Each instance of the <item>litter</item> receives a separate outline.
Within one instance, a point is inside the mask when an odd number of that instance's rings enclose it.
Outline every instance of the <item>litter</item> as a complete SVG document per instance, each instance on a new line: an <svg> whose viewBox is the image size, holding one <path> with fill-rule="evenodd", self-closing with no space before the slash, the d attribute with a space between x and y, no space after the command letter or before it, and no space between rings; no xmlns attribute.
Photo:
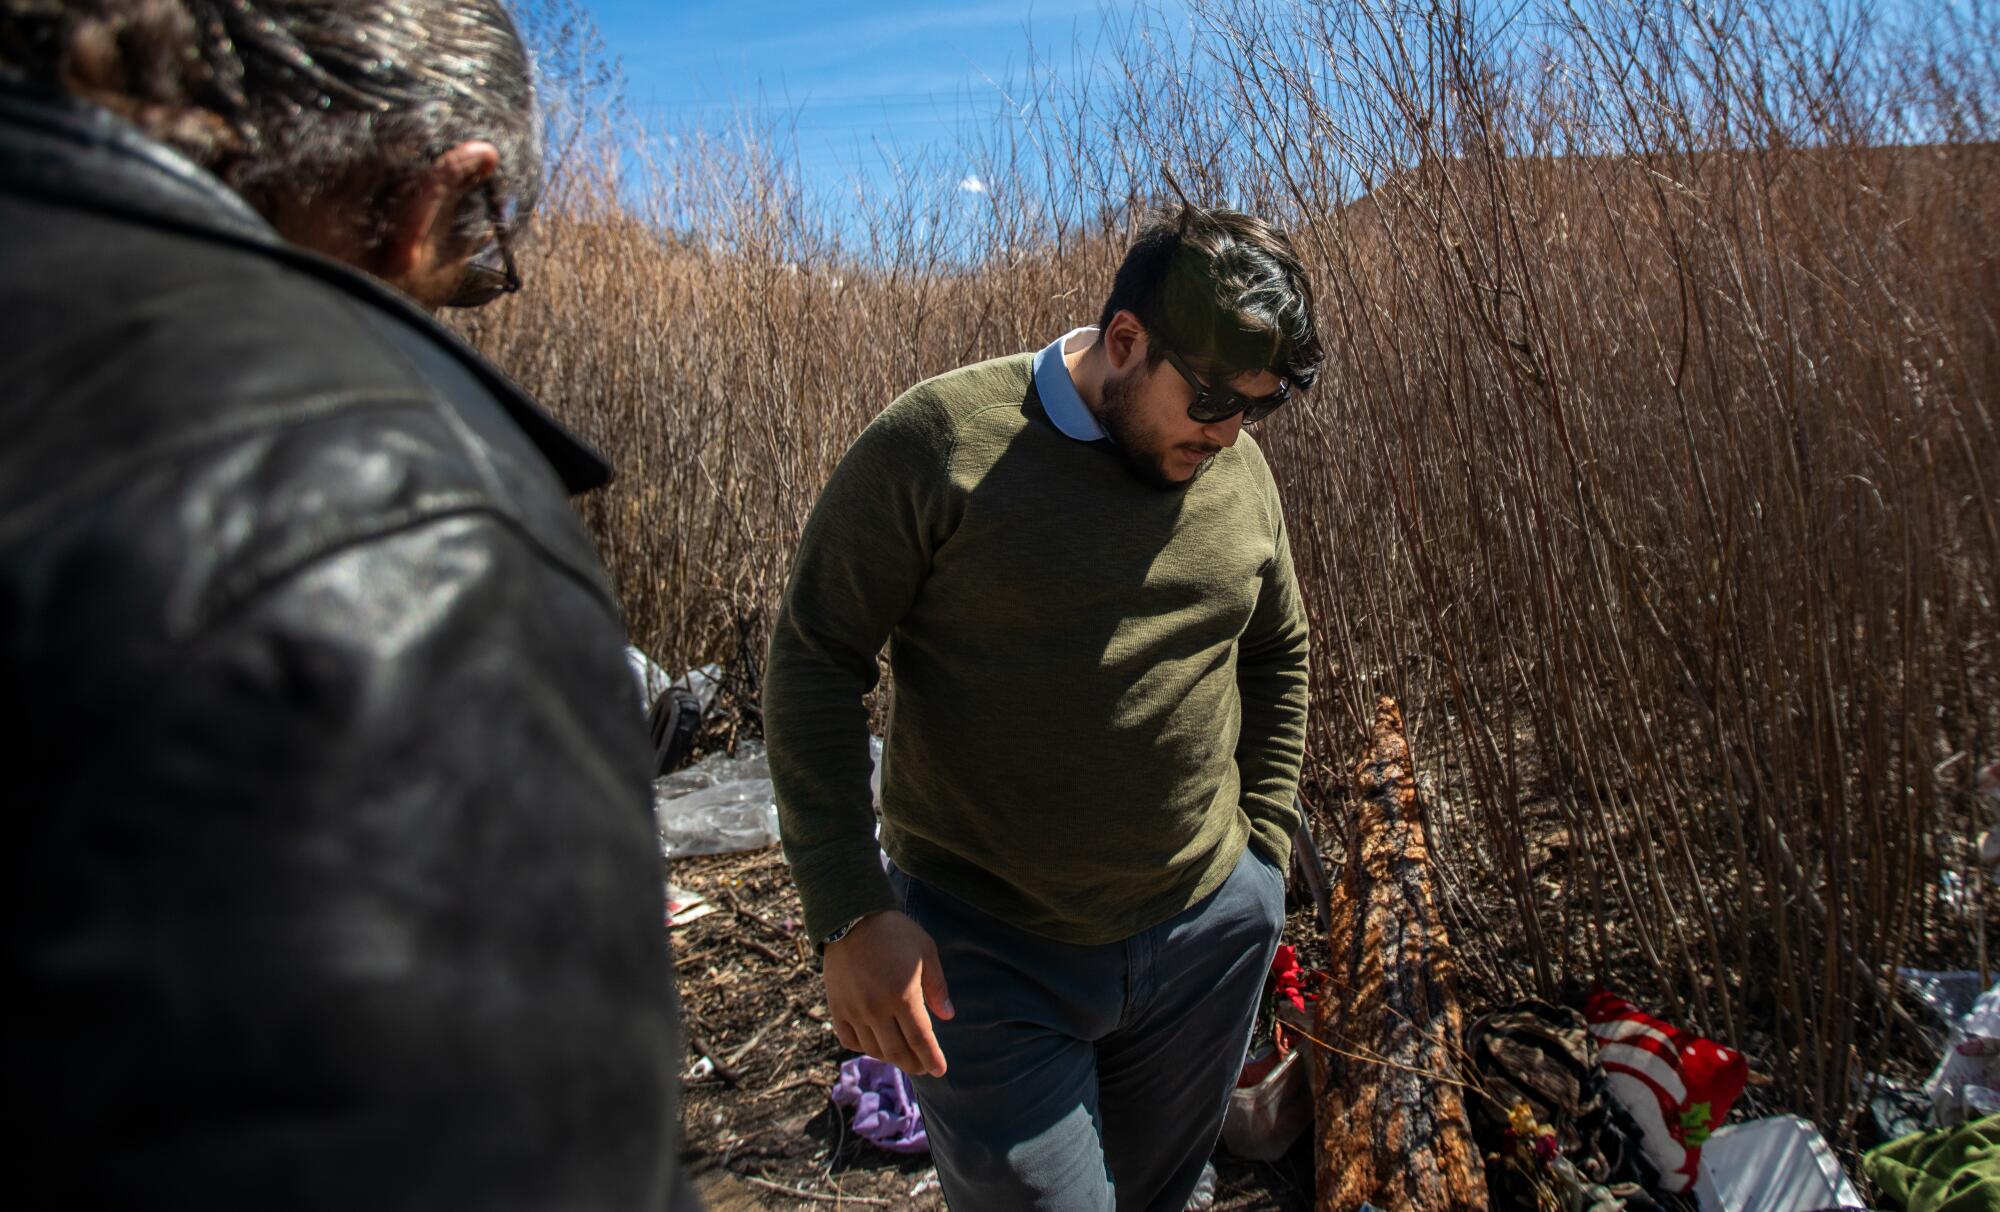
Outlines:
<svg viewBox="0 0 2000 1212"><path fill-rule="evenodd" d="M770 772L763 744L748 739L739 741L734 754L709 754L693 765L659 777L653 782L653 804L663 857L670 859L694 855L720 854L761 849L780 840L779 822ZM879 775L882 741L870 737L870 750Z"/></svg>
<svg viewBox="0 0 2000 1212"><path fill-rule="evenodd" d="M1609 1094L1639 1124L1642 1149L1659 1173L1658 1190L1682 1195L1691 1189L1701 1162L1703 1145L1723 1120L1748 1079L1747 1060L1737 1051L1647 1015L1631 1003L1599 987L1590 994L1583 1010L1597 1044Z"/></svg>
<svg viewBox="0 0 2000 1212"><path fill-rule="evenodd" d="M1845 1174L1827 1142L1809 1121L1788 1115L1745 1122L1717 1130L1705 1143L1694 1191L1702 1212L1817 1212L1821 1209L1859 1207L1863 1200Z"/></svg>
<svg viewBox="0 0 2000 1212"><path fill-rule="evenodd" d="M1986 986L1975 971L1967 970L1934 971L1899 967L1895 972L1902 986L1934 1013L1938 1027L1948 1029L1969 1011Z"/></svg>
<svg viewBox="0 0 2000 1212"><path fill-rule="evenodd" d="M1258 1021L1269 1024L1269 1039L1252 1050L1229 1097L1221 1132L1222 1143L1232 1154L1249 1160L1273 1161L1281 1157L1314 1120L1309 1078L1310 1061L1300 1061L1302 1050L1294 1046L1294 1038L1308 1032L1313 1018L1308 1004L1318 999L1315 991L1325 978L1323 974L1300 967L1294 946L1282 944L1275 949L1266 979Z"/></svg>
<svg viewBox="0 0 2000 1212"><path fill-rule="evenodd" d="M1864 1143L1870 1144L1885 1143L1924 1131L1933 1110L1930 1100L1921 1088L1899 1080L1883 1077L1877 1073L1868 1080L1874 1092L1869 1099L1869 1123L1873 1137Z"/></svg>
<svg viewBox="0 0 2000 1212"><path fill-rule="evenodd" d="M653 775L657 777L671 773L680 767L691 753L703 722L719 688L720 668L714 664L698 670L691 670L658 694L647 713L648 730L655 756Z"/></svg>
<svg viewBox="0 0 2000 1212"><path fill-rule="evenodd" d="M1486 1159L1486 1178L1495 1207L1534 1206L1544 1190L1576 1196L1566 1207L1639 1209L1651 1206L1642 1190L1658 1176L1642 1162L1636 1128L1607 1094L1607 1075L1598 1060L1598 1047L1583 1016L1574 1010L1531 998L1501 1007L1476 1020L1466 1031L1466 1057L1484 1095L1467 1105L1474 1137ZM1535 1152L1545 1132L1555 1147Z"/></svg>
<svg viewBox="0 0 2000 1212"><path fill-rule="evenodd" d="M872 805L878 813L881 806L882 782L882 768L884 752L884 742L882 738L870 735L869 744L872 767L870 782ZM879 836L879 823L876 830Z"/></svg>
<svg viewBox="0 0 2000 1212"><path fill-rule="evenodd" d="M1912 1212L1982 1212L2000 1205L2000 1116L1991 1116L1969 1123L1917 1135L1877 1147L1863 1156L1862 1169L1890 1206Z"/></svg>
<svg viewBox="0 0 2000 1212"><path fill-rule="evenodd" d="M717 908L706 896L670 883L667 891L666 920L669 927L678 927L716 912Z"/></svg>
<svg viewBox="0 0 2000 1212"><path fill-rule="evenodd" d="M840 1064L839 1077L829 1094L834 1105L852 1109L852 1126L855 1132L878 1147L897 1154L928 1153L928 1140L909 1079L899 1068L871 1057L859 1056Z"/></svg>
<svg viewBox="0 0 2000 1212"><path fill-rule="evenodd" d="M1313 1112L1308 1083L1308 1062L1301 1062L1304 1051L1295 1047L1279 1057L1269 1045L1245 1066L1244 1077L1248 1082L1231 1091L1221 1131L1222 1144L1235 1156L1256 1161L1274 1161L1281 1157L1312 1122Z"/></svg>
<svg viewBox="0 0 2000 1212"><path fill-rule="evenodd" d="M703 712L707 711L713 704L721 685L722 667L714 662L686 671L678 678L674 678L647 654L636 646L627 644L626 657L638 687L642 709L648 708L668 689L677 688L689 691L695 695Z"/></svg>
<svg viewBox="0 0 2000 1212"><path fill-rule="evenodd" d="M702 712L707 712L713 705L718 695L722 682L722 667L714 662L684 672L669 688L684 690L693 694Z"/></svg>
<svg viewBox="0 0 2000 1212"><path fill-rule="evenodd" d="M1935 1124L1946 1127L2000 1112L2000 983L1977 997L1970 1010L1952 1025L1941 1061L1923 1088L1932 1101Z"/></svg>
<svg viewBox="0 0 2000 1212"><path fill-rule="evenodd" d="M676 768L689 752L702 721L716 699L721 685L722 667L714 662L686 672L674 679L644 651L628 643L626 657L639 689L641 710L646 714L655 754L654 774L663 776Z"/></svg>
<svg viewBox="0 0 2000 1212"><path fill-rule="evenodd" d="M627 644L626 653L627 660L637 682L641 709L647 709L671 683L670 675L647 654L636 646Z"/></svg>
<svg viewBox="0 0 2000 1212"><path fill-rule="evenodd" d="M1206 1212L1214 1207L1218 1183L1218 1173L1212 1161L1205 1164L1194 1189L1186 1205L1186 1212Z"/></svg>
<svg viewBox="0 0 2000 1212"><path fill-rule="evenodd" d="M736 754L710 754L694 765L654 780L654 808L663 856L670 859L692 855L717 854L760 849L779 840L779 828L773 788L762 744L747 740L738 743Z"/></svg>

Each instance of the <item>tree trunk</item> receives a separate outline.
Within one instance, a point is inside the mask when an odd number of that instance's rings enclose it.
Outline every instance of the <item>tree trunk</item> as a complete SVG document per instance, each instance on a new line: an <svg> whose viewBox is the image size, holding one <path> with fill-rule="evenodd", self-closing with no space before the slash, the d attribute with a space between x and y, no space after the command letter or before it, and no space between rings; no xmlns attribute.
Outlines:
<svg viewBox="0 0 2000 1212"><path fill-rule="evenodd" d="M1463 1030L1447 936L1432 894L1429 844L1399 710L1393 699L1381 698L1371 745L1355 769L1356 797L1350 809L1347 861L1333 901L1328 985L1317 1004L1316 1027L1324 1047L1315 1048L1319 1212L1353 1212L1363 1201L1397 1212L1484 1212L1488 1205L1482 1166L1471 1135L1456 1066Z"/></svg>

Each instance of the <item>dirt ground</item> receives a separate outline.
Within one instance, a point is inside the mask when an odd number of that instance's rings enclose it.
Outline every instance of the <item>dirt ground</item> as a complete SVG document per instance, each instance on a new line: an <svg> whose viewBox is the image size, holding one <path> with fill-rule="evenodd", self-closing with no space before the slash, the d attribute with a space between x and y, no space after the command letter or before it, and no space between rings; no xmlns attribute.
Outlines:
<svg viewBox="0 0 2000 1212"><path fill-rule="evenodd" d="M677 860L670 875L674 884L709 897L717 911L672 929L687 1036L683 1117L688 1166L711 1211L822 1209L838 1206L943 1209L927 1157L895 1157L846 1131L846 1113L833 1107L829 1095L840 1062L853 1055L838 1044L831 1028L788 869L775 847L752 853ZM1306 1212L1312 1207L1311 1133L1278 1163L1243 1162L1217 1150L1217 1209L1227 1212ZM1311 911L1300 907L1287 928L1286 940L1300 945L1302 960L1313 963Z"/></svg>

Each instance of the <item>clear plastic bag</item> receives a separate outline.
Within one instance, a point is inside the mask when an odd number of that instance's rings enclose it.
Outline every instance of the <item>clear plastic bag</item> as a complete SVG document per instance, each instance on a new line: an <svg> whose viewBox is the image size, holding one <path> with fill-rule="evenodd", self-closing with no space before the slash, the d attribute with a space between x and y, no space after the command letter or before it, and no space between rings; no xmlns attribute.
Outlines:
<svg viewBox="0 0 2000 1212"><path fill-rule="evenodd" d="M779 827L773 788L762 745L753 741L742 741L734 755L711 754L695 764L654 781L654 809L663 857L670 858L761 849L779 840Z"/></svg>
<svg viewBox="0 0 2000 1212"><path fill-rule="evenodd" d="M1972 1008L1974 1002L1985 989L1977 972L1968 970L1933 971L1898 967L1896 974L1901 984L1934 1014L1937 1025L1949 1029Z"/></svg>
<svg viewBox="0 0 2000 1212"><path fill-rule="evenodd" d="M1232 1090L1222 1129L1222 1143L1232 1154L1249 1160L1273 1161L1283 1156L1313 1120L1304 1049L1294 1047L1255 1083Z"/></svg>
<svg viewBox="0 0 2000 1212"><path fill-rule="evenodd" d="M1942 1060L1924 1087L1933 1104L1936 1125L1951 1126L2000 1111L2000 983L1978 997L1969 1011L1957 1020L1950 1032Z"/></svg>
<svg viewBox="0 0 2000 1212"><path fill-rule="evenodd" d="M657 779L653 786L653 805L663 856L669 859L693 855L718 854L761 849L780 840L779 822L769 767L763 745L753 740L740 740L733 755L711 754L694 764ZM882 744L879 738L870 738L870 749L879 781Z"/></svg>

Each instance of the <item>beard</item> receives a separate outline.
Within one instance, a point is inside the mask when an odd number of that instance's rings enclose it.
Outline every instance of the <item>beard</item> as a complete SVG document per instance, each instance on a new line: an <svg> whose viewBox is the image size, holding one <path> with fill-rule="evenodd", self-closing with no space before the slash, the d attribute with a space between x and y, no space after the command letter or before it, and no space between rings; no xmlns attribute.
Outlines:
<svg viewBox="0 0 2000 1212"><path fill-rule="evenodd" d="M1213 463L1213 458L1203 460L1186 479L1174 479L1166 473L1166 460L1176 446L1149 424L1141 414L1138 396L1140 381L1136 375L1128 375L1106 382L1098 420L1110 442L1125 460L1128 468L1137 478L1153 487L1172 492L1185 492ZM1222 448L1213 444L1199 443L1212 454Z"/></svg>

